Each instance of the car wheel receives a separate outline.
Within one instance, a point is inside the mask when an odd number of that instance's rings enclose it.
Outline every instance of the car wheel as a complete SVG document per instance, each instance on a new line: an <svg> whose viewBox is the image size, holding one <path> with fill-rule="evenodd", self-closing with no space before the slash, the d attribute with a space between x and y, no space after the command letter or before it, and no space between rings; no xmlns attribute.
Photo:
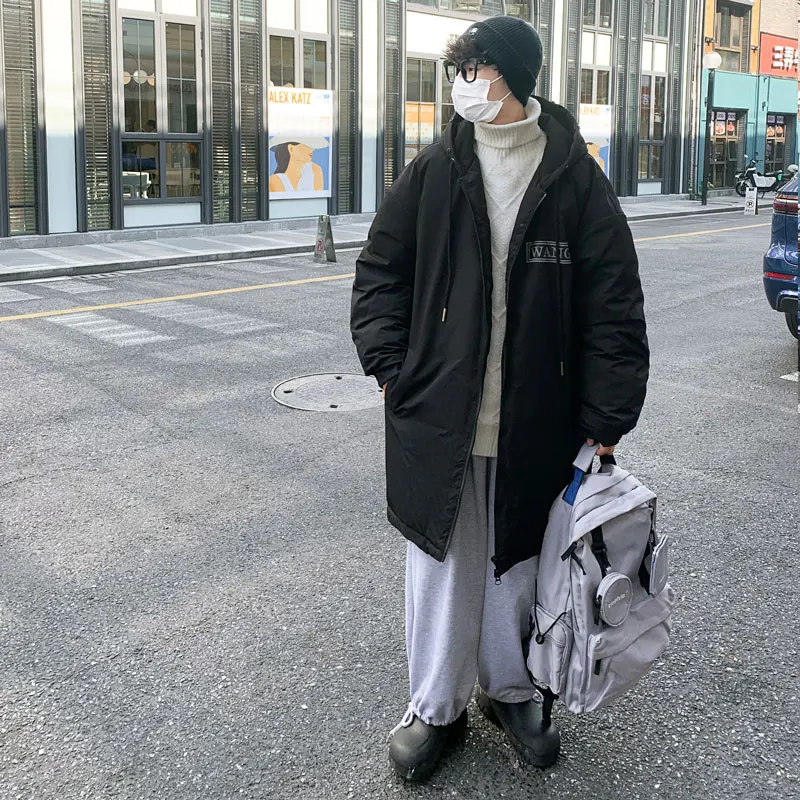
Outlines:
<svg viewBox="0 0 800 800"><path fill-rule="evenodd" d="M735 187L737 194L742 197L746 197L746 191L748 187L746 181L737 181Z"/></svg>
<svg viewBox="0 0 800 800"><path fill-rule="evenodd" d="M796 339L800 339L800 331L798 328L798 313L796 308L785 312L786 323L789 330Z"/></svg>

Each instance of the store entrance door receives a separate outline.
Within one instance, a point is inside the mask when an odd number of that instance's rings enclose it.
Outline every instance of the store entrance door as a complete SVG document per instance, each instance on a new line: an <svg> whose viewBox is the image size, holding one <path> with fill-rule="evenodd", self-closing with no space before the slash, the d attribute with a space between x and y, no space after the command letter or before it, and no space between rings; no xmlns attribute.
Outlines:
<svg viewBox="0 0 800 800"><path fill-rule="evenodd" d="M716 110L714 114L711 147L711 188L733 188L737 172L744 157L744 145L746 129L746 112L734 110Z"/></svg>

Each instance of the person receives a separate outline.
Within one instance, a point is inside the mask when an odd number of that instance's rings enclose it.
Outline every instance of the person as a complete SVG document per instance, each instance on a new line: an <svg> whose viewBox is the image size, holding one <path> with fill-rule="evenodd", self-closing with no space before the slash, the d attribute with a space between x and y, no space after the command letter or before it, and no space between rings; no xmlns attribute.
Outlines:
<svg viewBox="0 0 800 800"><path fill-rule="evenodd" d="M322 191L324 187L324 175L321 167L312 161L314 149L314 142L306 143L283 140L271 145L276 161L275 172L270 176L269 185L270 192L293 192ZM323 139L322 144L328 146Z"/></svg>
<svg viewBox="0 0 800 800"><path fill-rule="evenodd" d="M572 478L572 462L584 441L600 444L600 454L612 453L621 437L635 427L645 398L649 355L637 258L627 220L607 179L589 154L572 116L562 107L532 96L543 59L538 33L525 21L500 15L471 25L444 53L456 113L442 139L417 155L385 196L357 262L352 296L351 331L364 372L377 378L384 391L388 520L408 539L405 584L406 637L411 704L389 740L390 763L403 778L420 781L431 775L446 748L467 728L466 710L477 679L479 710L503 729L523 761L545 768L557 760L561 739L527 670L525 653L530 611L535 601L537 566L550 506Z"/></svg>

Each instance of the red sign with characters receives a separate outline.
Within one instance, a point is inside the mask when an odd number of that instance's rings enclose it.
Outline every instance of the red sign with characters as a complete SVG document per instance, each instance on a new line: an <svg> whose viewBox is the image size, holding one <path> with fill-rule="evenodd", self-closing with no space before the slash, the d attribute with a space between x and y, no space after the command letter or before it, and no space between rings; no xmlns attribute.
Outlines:
<svg viewBox="0 0 800 800"><path fill-rule="evenodd" d="M798 40L787 37L776 36L772 34L762 33L760 40L760 73L780 77L798 79Z"/></svg>

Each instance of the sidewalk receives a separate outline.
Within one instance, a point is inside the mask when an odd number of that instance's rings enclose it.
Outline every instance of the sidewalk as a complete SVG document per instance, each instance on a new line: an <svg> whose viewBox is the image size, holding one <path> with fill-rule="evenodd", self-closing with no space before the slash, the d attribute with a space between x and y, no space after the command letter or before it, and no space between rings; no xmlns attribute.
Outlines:
<svg viewBox="0 0 800 800"><path fill-rule="evenodd" d="M313 219L138 230L12 238L0 240L0 282L37 279L177 265L231 261L314 251L317 218ZM737 197L714 197L705 208L684 196L622 198L621 204L630 221L647 220L726 212L743 212L744 201ZM336 249L363 246L373 214L330 217Z"/></svg>

